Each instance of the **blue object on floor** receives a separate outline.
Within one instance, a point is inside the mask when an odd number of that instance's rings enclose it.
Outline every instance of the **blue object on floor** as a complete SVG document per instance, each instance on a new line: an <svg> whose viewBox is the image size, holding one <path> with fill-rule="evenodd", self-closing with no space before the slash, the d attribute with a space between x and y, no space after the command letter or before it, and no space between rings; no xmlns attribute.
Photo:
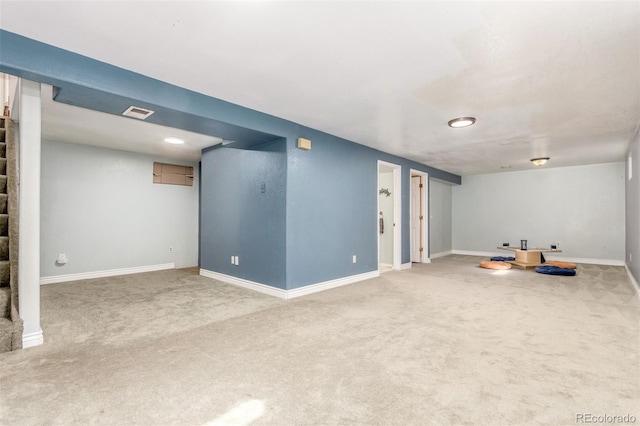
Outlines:
<svg viewBox="0 0 640 426"><path fill-rule="evenodd" d="M514 259L516 258L512 257L495 256L490 258L491 261L511 261L516 260Z"/></svg>
<svg viewBox="0 0 640 426"><path fill-rule="evenodd" d="M552 275L575 276L576 274L575 269L563 268L557 266L547 265L541 266L535 266L535 271L539 273Z"/></svg>

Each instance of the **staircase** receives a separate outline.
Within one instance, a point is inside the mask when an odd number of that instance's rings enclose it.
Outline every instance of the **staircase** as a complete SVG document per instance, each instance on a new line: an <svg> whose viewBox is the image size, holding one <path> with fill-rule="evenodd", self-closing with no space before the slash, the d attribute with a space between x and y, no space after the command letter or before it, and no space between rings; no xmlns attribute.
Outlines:
<svg viewBox="0 0 640 426"><path fill-rule="evenodd" d="M18 291L17 268L18 241L17 234L18 225L17 202L16 163L13 123L8 117L0 117L0 353L22 348L22 321L18 314Z"/></svg>

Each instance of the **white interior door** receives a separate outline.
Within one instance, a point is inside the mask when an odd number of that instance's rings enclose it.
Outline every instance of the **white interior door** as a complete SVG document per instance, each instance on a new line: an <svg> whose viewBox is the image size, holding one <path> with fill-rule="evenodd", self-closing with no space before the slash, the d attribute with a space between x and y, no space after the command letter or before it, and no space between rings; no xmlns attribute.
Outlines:
<svg viewBox="0 0 640 426"><path fill-rule="evenodd" d="M390 189L393 208L390 220L384 219L384 232L391 236L393 241L392 246L392 268L396 270L402 269L401 244L402 227L401 220L402 206L401 202L402 198L401 179L401 166L399 165L378 160L378 191L380 191L380 177L385 173L391 172L392 176L392 184ZM378 236L377 240L379 257L381 252L380 226L378 226ZM376 219L379 223L380 215L380 197L378 199L376 214Z"/></svg>
<svg viewBox="0 0 640 426"><path fill-rule="evenodd" d="M378 179L379 185L378 206L380 212L379 223L379 265L391 268L393 264L394 236L394 205L395 191L392 171L380 173Z"/></svg>
<svg viewBox="0 0 640 426"><path fill-rule="evenodd" d="M421 254L422 239L421 230L422 207L421 196L421 186L422 180L421 176L412 176L411 179L411 236L411 262L421 262L422 259Z"/></svg>
<svg viewBox="0 0 640 426"><path fill-rule="evenodd" d="M410 249L412 262L429 263L429 227L428 186L429 178L427 173L418 170L410 169L411 183L410 206L410 232L411 244Z"/></svg>

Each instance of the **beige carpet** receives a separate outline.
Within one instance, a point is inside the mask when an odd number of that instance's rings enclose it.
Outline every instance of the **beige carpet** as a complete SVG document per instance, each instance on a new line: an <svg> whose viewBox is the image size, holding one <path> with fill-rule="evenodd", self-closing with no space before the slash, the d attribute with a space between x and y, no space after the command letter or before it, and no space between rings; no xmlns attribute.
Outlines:
<svg viewBox="0 0 640 426"><path fill-rule="evenodd" d="M498 272L477 268L480 258L453 255L401 272L389 272L375 279L292 300L284 301L223 284L185 271L167 271L42 286L42 321L46 345L0 355L0 425L76 424L151 425L321 425L576 424L576 414L640 416L640 301L623 267L579 265L577 277L553 277L520 270Z"/></svg>

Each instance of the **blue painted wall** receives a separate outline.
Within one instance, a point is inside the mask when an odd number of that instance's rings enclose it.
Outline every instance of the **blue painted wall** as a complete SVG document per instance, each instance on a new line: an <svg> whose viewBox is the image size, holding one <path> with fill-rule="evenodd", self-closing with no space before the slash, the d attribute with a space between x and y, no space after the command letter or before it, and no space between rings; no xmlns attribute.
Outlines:
<svg viewBox="0 0 640 426"><path fill-rule="evenodd" d="M287 165L287 288L291 289L303 286L376 270L378 266L377 237L377 196L378 160L401 165L402 243L401 263L410 263L410 169L416 169L439 177L439 171L419 163L385 153L311 129L301 127L297 130L302 136L312 140L312 151L296 149L294 140L288 140ZM357 257L357 264L351 263L354 253Z"/></svg>
<svg viewBox="0 0 640 426"><path fill-rule="evenodd" d="M317 132L305 129L306 136L312 140L312 149L308 151L297 149L292 140L288 155L287 254L287 288L293 288L361 273L377 270L377 163L375 158L368 154L371 149ZM352 255L357 255L358 263L352 264Z"/></svg>
<svg viewBox="0 0 640 426"><path fill-rule="evenodd" d="M286 235L286 165L285 140L280 140L254 150L242 150L225 147L205 150L202 157L201 168L203 188L201 194L200 266L205 269L285 289ZM239 265L231 264L231 256L239 256Z"/></svg>
<svg viewBox="0 0 640 426"><path fill-rule="evenodd" d="M460 177L425 165L391 155L282 119L197 93L11 33L0 30L0 71L59 87L56 99L74 105L119 115L127 107L134 104L157 111L152 117L162 124L217 136L223 134L236 142L224 148L212 149L203 153L202 163L200 255L203 268L282 288L289 289L370 271L377 270L377 160L402 165L402 263L410 262L409 198L410 168L429 173L430 177L457 184L461 181ZM297 137L310 138L314 143L311 151L296 149ZM240 266L231 265L230 255L240 255ZM256 192L264 180L266 193ZM355 265L351 261L353 253L359 258ZM228 147L243 148L252 150L235 150Z"/></svg>

